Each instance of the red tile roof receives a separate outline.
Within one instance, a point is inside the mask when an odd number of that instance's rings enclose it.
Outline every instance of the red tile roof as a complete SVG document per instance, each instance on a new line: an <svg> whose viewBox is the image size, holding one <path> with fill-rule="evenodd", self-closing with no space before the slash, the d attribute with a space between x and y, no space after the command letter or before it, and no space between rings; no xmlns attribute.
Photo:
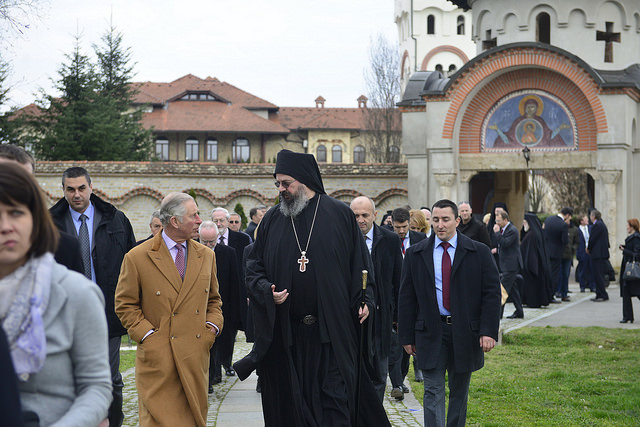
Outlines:
<svg viewBox="0 0 640 427"><path fill-rule="evenodd" d="M205 79L201 79L191 74L189 74L169 83L140 82L131 84L138 92L135 98L135 103L142 103L161 104L180 96L190 91L199 92L210 92L216 97L249 109L277 109L277 106L267 101L246 92L230 84L221 81L216 78L208 77Z"/></svg>
<svg viewBox="0 0 640 427"><path fill-rule="evenodd" d="M279 120L282 125L290 129L333 129L356 130L366 130L368 127L365 114L367 110L362 108L314 108L292 107L281 107L279 110ZM401 112L397 111L397 131L401 131L400 113Z"/></svg>
<svg viewBox="0 0 640 427"><path fill-rule="evenodd" d="M167 104L166 109L157 108L152 112L143 114L142 124L146 128L153 126L155 131L204 131L227 132L254 132L278 134L288 134L289 130L277 123L266 119L242 107L234 104L230 105L216 101L175 101Z"/></svg>

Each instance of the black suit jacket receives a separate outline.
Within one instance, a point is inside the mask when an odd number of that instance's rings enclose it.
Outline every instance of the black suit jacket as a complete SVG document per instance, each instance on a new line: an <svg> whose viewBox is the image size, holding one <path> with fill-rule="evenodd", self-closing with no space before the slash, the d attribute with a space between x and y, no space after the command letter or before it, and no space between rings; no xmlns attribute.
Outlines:
<svg viewBox="0 0 640 427"><path fill-rule="evenodd" d="M231 328L237 329L240 325L241 321L240 317L241 313L241 297L240 284L238 276L236 253L232 247L217 244L214 249L217 269L217 276L219 287L219 292L223 302L222 310L224 317L225 327L231 326Z"/></svg>
<svg viewBox="0 0 640 427"><path fill-rule="evenodd" d="M241 299L245 302L247 297L246 286L244 286L245 281L245 274L242 265L242 261L244 253L244 248L251 243L251 238L247 234L240 232L236 232L230 229L229 228L228 241L228 246L232 247L236 252L236 266L238 274L239 282L244 285L240 287ZM239 328L241 330L245 330L245 326L247 313L247 305L242 303L240 311L241 324Z"/></svg>
<svg viewBox="0 0 640 427"><path fill-rule="evenodd" d="M56 262L65 266L69 269L83 274L84 270L82 261L82 257L77 237L59 229L60 237L55 255L55 260Z"/></svg>
<svg viewBox="0 0 640 427"><path fill-rule="evenodd" d="M391 333L393 322L397 320L397 300L399 289L402 266L402 260L401 245L399 236L392 232L373 223L373 238L371 255L376 286L375 291L376 312L373 317L375 336L379 338L377 342L380 346L375 350L383 357L389 355L391 343Z"/></svg>
<svg viewBox="0 0 640 427"><path fill-rule="evenodd" d="M462 372L470 372L482 368L484 361L484 357L480 342L480 336L489 336L497 340L498 335L501 300L499 274L488 247L457 232L458 240L451 272L450 312L453 320L452 327L454 363L454 370ZM404 260L399 297L399 340L402 345L416 345L417 365L420 369L434 369L438 359L438 351L433 350L440 348L442 339L441 319L436 294L433 255L435 235L407 249Z"/></svg>
<svg viewBox="0 0 640 427"><path fill-rule="evenodd" d="M522 269L523 265L519 244L519 235L517 229L512 223L508 223L503 232L496 232L496 239L498 247L499 263L499 268L500 272L517 272Z"/></svg>
<svg viewBox="0 0 640 427"><path fill-rule="evenodd" d="M410 246L412 246L417 243L427 238L426 234L424 233L409 230L409 236Z"/></svg>
<svg viewBox="0 0 640 427"><path fill-rule="evenodd" d="M609 259L609 244L608 229L602 220L597 220L593 225L590 232L588 247L589 255L594 259Z"/></svg>
<svg viewBox="0 0 640 427"><path fill-rule="evenodd" d="M544 224L544 234L549 258L562 259L564 248L568 242L568 226L563 219L556 215L553 215L546 218Z"/></svg>

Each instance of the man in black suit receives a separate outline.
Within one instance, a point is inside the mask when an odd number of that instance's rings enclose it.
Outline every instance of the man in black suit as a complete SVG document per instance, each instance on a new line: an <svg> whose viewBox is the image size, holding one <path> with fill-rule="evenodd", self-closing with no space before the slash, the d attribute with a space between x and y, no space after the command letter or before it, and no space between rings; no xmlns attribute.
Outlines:
<svg viewBox="0 0 640 427"><path fill-rule="evenodd" d="M458 209L461 221L458 226L458 231L465 235L473 240L486 244L489 248L491 245L491 241L486 226L472 216L472 209L469 202L464 201L458 204Z"/></svg>
<svg viewBox="0 0 640 427"><path fill-rule="evenodd" d="M445 372L448 372L449 398L447 425L460 426L465 424L469 384L472 372L481 368L484 362L483 352L488 352L494 347L498 336L501 293L498 272L488 247L472 240L455 230L459 221L456 203L449 200L440 200L434 204L432 211L433 236L411 247L405 254L399 297L399 338L406 352L419 356L417 363L424 376L424 425L445 426Z"/></svg>
<svg viewBox="0 0 640 427"><path fill-rule="evenodd" d="M554 294L558 295L558 291L562 286L562 261L564 248L568 243L568 226L561 214L548 216L544 222L543 230L548 254L552 280ZM565 302L569 299L563 299Z"/></svg>
<svg viewBox="0 0 640 427"><path fill-rule="evenodd" d="M372 260L374 277L376 285L375 290L376 309L373 314L374 342L374 356L373 361L375 372L379 375L372 379L375 388L381 401L383 400L389 366L389 357L391 350L391 336L392 330L397 322L397 312L396 308L402 264L399 238L396 234L375 224L376 213L374 201L364 196L355 198L350 205L359 227L362 232ZM399 391L403 397L402 390Z"/></svg>
<svg viewBox="0 0 640 427"><path fill-rule="evenodd" d="M236 265L236 251L231 247L217 244L218 240L218 227L211 221L203 221L199 228L199 235L200 243L214 250L216 263L219 291L223 304L223 313L225 326L210 350L209 373L209 393L213 393L213 385L221 382L221 369L224 360L231 360L229 352L233 352L233 335L227 333L227 325L232 325L231 330L235 332L240 321L240 284L238 280Z"/></svg>
<svg viewBox="0 0 640 427"><path fill-rule="evenodd" d="M400 390L407 394L409 391L408 387L404 385L404 380L408 372L410 360L410 355L404 351L397 339L397 335L392 335L392 352L390 358L390 378L393 386L391 396L398 400L402 400L404 395L398 391ZM394 232L398 235L401 241L402 258L409 247L425 239L427 234L410 230L410 213L408 209L402 208L397 208L392 211L392 223ZM422 374L416 367L416 360L414 356L414 366L415 378L418 382L422 381Z"/></svg>
<svg viewBox="0 0 640 427"><path fill-rule="evenodd" d="M498 254L500 276L501 282L508 294L515 307L515 312L507 318L523 318L524 314L519 290L517 282L517 275L523 266L519 243L519 234L516 228L509 220L509 214L503 210L496 215L496 222L494 229L497 245L495 250Z"/></svg>
<svg viewBox="0 0 640 427"><path fill-rule="evenodd" d="M594 209L590 214L590 218L593 224L590 235L586 252L591 257L592 263L592 270L596 287L596 294L592 301L597 302L607 301L609 297L605 287L605 275L607 268L607 261L609 258L609 243L608 230L602 219L600 211Z"/></svg>
<svg viewBox="0 0 640 427"><path fill-rule="evenodd" d="M212 210L211 216L212 220L218 227L218 244L232 247L236 253L236 257L235 261L239 283L244 284L244 272L241 265L243 257L244 248L251 243L250 237L245 233L233 231L229 227L230 212L226 209L221 207L217 207ZM224 326L232 337L232 343L231 352L228 357L222 361L227 376L234 376L235 372L232 366L232 361L233 347L238 330L244 330L247 316L247 295L245 286L240 286L241 301L245 301L240 306L240 325Z"/></svg>
<svg viewBox="0 0 640 427"><path fill-rule="evenodd" d="M426 238L426 234L424 233L413 231L409 229L410 217L410 213L408 209L402 208L393 209L392 216L392 220L394 232L401 238L401 248L403 255L410 246Z"/></svg>

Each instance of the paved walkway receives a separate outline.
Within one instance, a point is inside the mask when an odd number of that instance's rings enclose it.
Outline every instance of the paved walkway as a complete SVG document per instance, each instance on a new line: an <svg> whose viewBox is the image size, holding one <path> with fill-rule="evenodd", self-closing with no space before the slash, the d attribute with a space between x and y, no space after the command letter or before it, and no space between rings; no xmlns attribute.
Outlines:
<svg viewBox="0 0 640 427"><path fill-rule="evenodd" d="M639 317L638 322L633 324L620 324L622 306L617 284L612 284L608 289L610 301L596 303L589 301L595 294L588 292L580 294L579 287L574 283L570 283L571 301L551 305L547 308L531 309L525 308L525 319L504 319L501 324L501 333L507 333L525 326L561 326L576 327L597 326L609 328L640 329L640 302L634 298L634 309ZM207 425L218 427L264 427L260 395L255 390L257 377L253 375L243 382L234 377L223 376L222 383L215 386L213 394L209 395L209 409ZM397 427L414 426L423 426L422 406L409 392L401 402L389 397L390 387L388 385L384 405L392 425ZM137 394L135 388L133 369L123 374L125 385L125 426L137 426ZM240 332L235 348L234 360L238 360L249 352L250 344L246 343L243 336ZM513 312L512 304L505 306L505 316ZM405 383L409 385L408 379Z"/></svg>

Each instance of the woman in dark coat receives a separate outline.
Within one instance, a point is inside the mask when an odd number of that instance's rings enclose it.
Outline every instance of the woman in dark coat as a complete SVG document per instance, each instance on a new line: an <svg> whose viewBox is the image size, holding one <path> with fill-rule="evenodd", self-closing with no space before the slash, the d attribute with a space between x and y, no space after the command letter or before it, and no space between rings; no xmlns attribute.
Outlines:
<svg viewBox="0 0 640 427"><path fill-rule="evenodd" d="M522 272L524 281L522 289L522 303L528 307L533 308L537 308L548 305L553 298L551 274L546 249L545 243L542 232L542 227L540 222L536 215L532 213L526 213L523 222L523 228L521 232L521 243L520 248L524 266Z"/></svg>
<svg viewBox="0 0 640 427"><path fill-rule="evenodd" d="M627 221L627 228L628 236L625 240L625 244L618 247L623 253L620 278L620 284L621 296L623 300L623 318L619 323L633 323L634 319L633 310L632 297L637 296L640 300L640 280L628 280L624 279L624 270L626 263L635 259L640 261L640 234L639 230L640 224L637 218L632 218Z"/></svg>

